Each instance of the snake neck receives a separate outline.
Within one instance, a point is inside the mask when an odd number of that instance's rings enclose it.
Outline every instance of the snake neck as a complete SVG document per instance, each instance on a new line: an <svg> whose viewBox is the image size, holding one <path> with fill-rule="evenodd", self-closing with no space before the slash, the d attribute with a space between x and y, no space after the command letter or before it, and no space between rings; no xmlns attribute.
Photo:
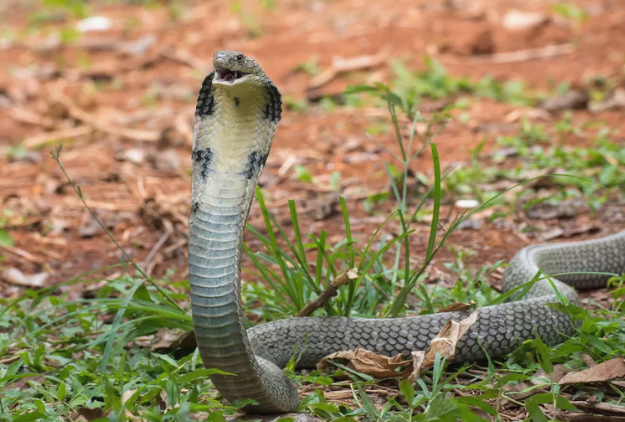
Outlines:
<svg viewBox="0 0 625 422"><path fill-rule="evenodd" d="M215 107L210 116L197 116L195 130L196 134L193 158L192 212L190 218L190 275L193 312L200 352L207 365L234 373L249 369L252 362L248 357L252 355L245 334L239 297L241 268L240 263L244 225L249 213L254 191L261 169L261 160L256 160L256 155L263 156L256 134L255 120L258 112L251 101L235 103L235 93L216 89L213 95ZM239 121L248 123L235 125L228 123ZM233 359L233 355L239 355L242 359Z"/></svg>
<svg viewBox="0 0 625 422"><path fill-rule="evenodd" d="M240 265L244 230L256 187L274 137L278 121L267 119L267 106L268 88L261 86L251 86L215 89L209 81L204 83L196 111L192 176L192 203L189 230L189 273L195 334L202 359L207 368L215 368L234 375L215 375L210 378L228 401L250 398L264 405L263 411L282 411L281 403L274 403L275 392L268 390L267 385L276 385L265 378L285 377L283 373L273 374L276 368L265 368L265 362L255 357L249 343L244 323L240 297L241 269ZM291 409L295 404L289 403Z"/></svg>

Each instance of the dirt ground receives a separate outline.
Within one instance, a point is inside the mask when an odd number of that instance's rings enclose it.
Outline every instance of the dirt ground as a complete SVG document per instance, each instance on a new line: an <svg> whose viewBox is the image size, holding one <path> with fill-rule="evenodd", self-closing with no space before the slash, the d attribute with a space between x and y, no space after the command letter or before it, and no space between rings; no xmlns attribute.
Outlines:
<svg viewBox="0 0 625 422"><path fill-rule="evenodd" d="M288 1L264 2L236 1L156 3L148 7L121 1L111 5L92 4L89 15L106 17L111 28L80 33L69 31L80 18L59 14L33 29L33 16L42 13L33 2L13 2L0 6L4 35L0 41L0 224L13 240L0 247L0 270L18 269L26 278L0 280L0 296L19 296L25 287L56 283L120 262L120 253L84 208L49 152L62 140L62 163L93 209L127 252L154 276L186 277L186 228L189 209L191 129L196 96L203 76L212 69L211 57L216 49L238 50L257 59L282 92L287 107L261 182L269 207L281 222L289 224L287 200L294 199L304 215L300 222L305 233L329 230L331 242L344 238L344 221L334 197L346 197L356 237L365 241L386 216L386 207L366 213L362 203L370 194L390 189L382 162L392 159L364 134L372 123L391 124L386 110L372 107L323 109L315 101L324 96L340 96L348 85L392 80L391 58L403 58L410 69L421 69L425 53L439 60L452 75L479 79L484 76L525 81L533 89L546 89L565 81L575 86L596 74L621 82L625 71L625 2L618 0L580 0L571 2L587 11L589 18L578 27L553 13L552 2L544 0L378 0ZM510 117L524 108L479 98L471 103L468 122L451 122L436 140L443 165L468 161L471 150L486 138L486 154L497 136L517 131L519 120ZM509 259L516 250L538 240L522 234L515 226L497 226L485 220L480 230L461 230L452 236L449 244L477 250L474 265ZM502 23L510 10L538 11L546 18L527 29L513 30ZM583 109L572 114L577 123L599 118L614 129L625 129L624 109L593 114ZM331 73L339 58L366 63L353 71ZM305 166L320 183L303 183L295 177L296 166ZM413 170L431 174L431 157L425 154L411 165ZM422 225L411 240L418 252L427 242L427 225ZM581 215L567 221L546 222L573 228L596 217ZM597 236L618 230L617 221L602 220ZM315 61L325 80L297 68ZM342 174L338 191L327 187L333 171ZM255 204L249 221L260 229L262 218ZM391 132L375 135L386 145L395 145ZM559 115L548 115L542 123L552 129ZM423 104L426 117L437 104ZM60 33L72 42L54 42ZM309 101L304 111L291 105ZM437 259L437 264L451 255L447 252ZM120 273L119 267L99 274ZM392 235L398 224L386 228ZM248 236L252 248L259 246ZM570 139L581 145L587 140Z"/></svg>

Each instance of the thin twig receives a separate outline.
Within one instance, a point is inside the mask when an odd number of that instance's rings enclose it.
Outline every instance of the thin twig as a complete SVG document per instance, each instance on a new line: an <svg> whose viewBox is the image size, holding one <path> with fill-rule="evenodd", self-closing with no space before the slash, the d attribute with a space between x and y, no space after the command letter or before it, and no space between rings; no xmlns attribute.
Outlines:
<svg viewBox="0 0 625 422"><path fill-rule="evenodd" d="M66 179L90 214L111 241L113 242L123 255L127 262L131 263L135 270L141 274L147 282L151 284L168 300L180 311L184 312L182 308L163 290L146 273L127 253L121 245L120 245L101 221L91 207L87 203L80 188L69 176L60 158L62 148L62 144L57 148L56 152L51 151L51 156L57 163Z"/></svg>
<svg viewBox="0 0 625 422"><path fill-rule="evenodd" d="M0 249L2 249L19 257L31 263L35 263L43 266L46 262L42 259L37 257L26 251L13 246L4 245L0 245Z"/></svg>
<svg viewBox="0 0 625 422"><path fill-rule="evenodd" d="M364 55L347 58L338 58L334 59L330 67L323 72L315 76L309 83L307 89L312 90L319 89L330 82L341 73L350 72L367 69L379 66L385 62L388 56L390 49L388 45L375 55Z"/></svg>
<svg viewBox="0 0 625 422"><path fill-rule="evenodd" d="M440 55L439 57L444 62L460 64L473 63L477 64L482 63L492 63L496 64L520 62L538 59L542 59L571 54L575 52L576 48L574 44L564 44L560 45L550 45L545 47L508 52L498 53L487 55L476 56L464 59L457 56L447 55Z"/></svg>
<svg viewBox="0 0 625 422"><path fill-rule="evenodd" d="M142 141L155 142L160 140L162 136L161 131L135 129L115 126L108 122L104 121L93 115L83 110L79 107L67 96L59 93L53 98L66 108L70 116L99 131L113 135L138 141Z"/></svg>
<svg viewBox="0 0 625 422"><path fill-rule="evenodd" d="M154 267L153 262L155 259L157 254L162 247L169 238L169 232L164 232L160 238L150 251L147 256L143 262L146 267L146 273L151 274Z"/></svg>
<svg viewBox="0 0 625 422"><path fill-rule="evenodd" d="M295 317L305 317L311 315L316 310L324 306L330 299L336 295L339 288L351 280L358 278L357 268L353 268L337 276L326 288L319 296L305 305Z"/></svg>
<svg viewBox="0 0 625 422"><path fill-rule="evenodd" d="M185 235L185 238L181 239L164 249L162 250L163 254L167 255L174 251L175 250L180 249L187 245L188 241Z"/></svg>
<svg viewBox="0 0 625 422"><path fill-rule="evenodd" d="M23 123L43 127L47 129L51 129L55 128L56 122L51 118L46 116L42 116L32 112L28 110L23 107L18 105L13 107L14 108L9 109L9 113L10 117Z"/></svg>

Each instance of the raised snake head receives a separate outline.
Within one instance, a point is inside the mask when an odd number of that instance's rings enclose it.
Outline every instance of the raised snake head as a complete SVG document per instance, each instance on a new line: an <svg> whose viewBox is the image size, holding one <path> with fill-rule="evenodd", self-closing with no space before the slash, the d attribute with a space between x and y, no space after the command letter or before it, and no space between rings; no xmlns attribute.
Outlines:
<svg viewBox="0 0 625 422"><path fill-rule="evenodd" d="M213 84L225 87L233 86L243 83L251 83L255 85L266 85L267 81L267 77L255 60L252 59L239 52L224 50L215 51L213 63L215 70L215 76L213 80Z"/></svg>

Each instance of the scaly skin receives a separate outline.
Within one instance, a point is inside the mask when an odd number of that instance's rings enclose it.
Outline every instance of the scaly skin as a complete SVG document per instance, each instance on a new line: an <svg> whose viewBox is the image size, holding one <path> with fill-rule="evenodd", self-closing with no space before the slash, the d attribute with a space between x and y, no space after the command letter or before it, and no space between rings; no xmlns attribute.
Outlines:
<svg viewBox="0 0 625 422"><path fill-rule="evenodd" d="M254 60L236 52L217 51L214 60L215 71L206 77L199 94L194 131L192 193L189 246L189 265L193 319L198 346L205 366L229 372L235 376L215 375L210 378L226 400L253 399L260 404L244 408L249 413L281 413L295 410L299 402L297 390L281 369L291 357L295 348L301 355L298 367L313 367L323 357L334 352L362 347L388 356L401 353L407 356L413 350L424 350L448 320L459 320L469 315L459 312L390 319L337 318L316 317L281 320L257 326L246 332L243 324L240 294L240 261L244 228L257 184L272 143L281 115L281 94ZM575 326L567 315L544 305L558 300L548 280L541 280L535 284L522 300L480 309L477 322L458 344L455 361L462 362L507 354L524 341L539 335L548 345L556 344L575 332ZM625 271L625 231L605 238L575 243L530 246L518 252L504 275L504 290L509 290L531 279L540 268L551 275L578 271L620 273ZM551 282L574 303L579 299L573 287L592 288L605 284L605 276L570 275Z"/></svg>

